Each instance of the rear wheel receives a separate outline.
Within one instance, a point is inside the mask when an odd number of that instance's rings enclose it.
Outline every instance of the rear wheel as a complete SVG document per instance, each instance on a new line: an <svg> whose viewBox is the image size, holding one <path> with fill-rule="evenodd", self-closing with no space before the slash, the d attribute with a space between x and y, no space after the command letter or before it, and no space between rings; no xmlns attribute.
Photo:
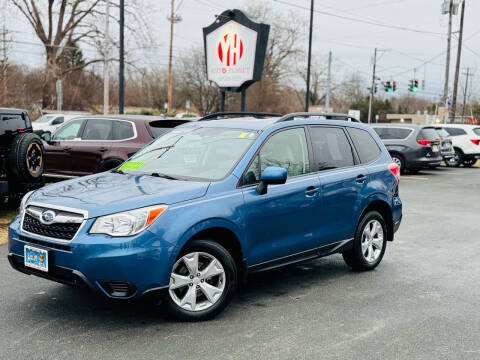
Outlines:
<svg viewBox="0 0 480 360"><path fill-rule="evenodd" d="M477 159L475 158L471 158L469 159L465 159L463 162L464 167L472 167L477 163Z"/></svg>
<svg viewBox="0 0 480 360"><path fill-rule="evenodd" d="M211 319L224 310L231 300L235 292L237 284L237 271L234 259L227 250L217 243L209 240L195 240L185 247L172 269L168 293L165 297L165 302L171 314L177 318L187 321L198 321Z"/></svg>
<svg viewBox="0 0 480 360"><path fill-rule="evenodd" d="M391 154L392 159L394 163L398 165L400 170L401 174L404 174L405 172L405 163L401 155L397 154Z"/></svg>
<svg viewBox="0 0 480 360"><path fill-rule="evenodd" d="M16 135L11 144L8 161L9 161L9 167L12 174L17 180L26 181L36 180L40 179L43 173L44 163L44 151L41 138L35 134L31 133L24 133Z"/></svg>
<svg viewBox="0 0 480 360"><path fill-rule="evenodd" d="M376 211L369 211L362 219L357 228L352 249L342 253L345 263L355 270L364 271L374 269L381 261L384 255L386 249L387 229L385 221L382 215Z"/></svg>
<svg viewBox="0 0 480 360"><path fill-rule="evenodd" d="M459 149L455 149L455 153L454 157L451 158L446 161L447 165L451 167L459 167L463 162L463 154Z"/></svg>

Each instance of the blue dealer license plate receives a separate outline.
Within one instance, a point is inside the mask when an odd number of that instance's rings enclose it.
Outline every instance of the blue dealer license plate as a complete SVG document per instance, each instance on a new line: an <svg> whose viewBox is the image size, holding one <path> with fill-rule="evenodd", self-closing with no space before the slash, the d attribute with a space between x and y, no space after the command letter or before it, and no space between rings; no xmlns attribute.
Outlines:
<svg viewBox="0 0 480 360"><path fill-rule="evenodd" d="M24 262L25 266L46 272L48 272L48 251L26 245L24 247Z"/></svg>

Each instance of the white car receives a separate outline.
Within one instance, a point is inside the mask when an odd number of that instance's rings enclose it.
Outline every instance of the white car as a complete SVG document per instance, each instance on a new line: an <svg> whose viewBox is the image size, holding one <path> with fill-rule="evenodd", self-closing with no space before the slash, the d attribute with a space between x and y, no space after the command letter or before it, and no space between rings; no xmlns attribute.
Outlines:
<svg viewBox="0 0 480 360"><path fill-rule="evenodd" d="M472 167L480 157L480 125L447 124L443 124L442 127L450 134L455 152L455 156L447 162L447 165L457 167L462 164L466 167Z"/></svg>
<svg viewBox="0 0 480 360"><path fill-rule="evenodd" d="M79 115L52 114L47 114L42 116L36 120L32 122L32 126L34 131L42 130L44 131L48 131L52 133L61 125L66 122L70 120L79 116Z"/></svg>

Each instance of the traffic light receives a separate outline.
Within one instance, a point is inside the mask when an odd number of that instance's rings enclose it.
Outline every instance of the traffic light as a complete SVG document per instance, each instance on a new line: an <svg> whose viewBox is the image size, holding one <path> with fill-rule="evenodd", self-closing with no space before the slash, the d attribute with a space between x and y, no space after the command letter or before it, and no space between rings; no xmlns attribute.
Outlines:
<svg viewBox="0 0 480 360"><path fill-rule="evenodd" d="M410 80L409 83L409 91L412 92L417 92L418 90L418 80Z"/></svg>
<svg viewBox="0 0 480 360"><path fill-rule="evenodd" d="M384 84L384 88L385 92L392 92L393 90L392 91L392 86L390 81L388 81Z"/></svg>
<svg viewBox="0 0 480 360"><path fill-rule="evenodd" d="M397 81L393 81L393 84L392 89L394 93L397 89Z"/></svg>

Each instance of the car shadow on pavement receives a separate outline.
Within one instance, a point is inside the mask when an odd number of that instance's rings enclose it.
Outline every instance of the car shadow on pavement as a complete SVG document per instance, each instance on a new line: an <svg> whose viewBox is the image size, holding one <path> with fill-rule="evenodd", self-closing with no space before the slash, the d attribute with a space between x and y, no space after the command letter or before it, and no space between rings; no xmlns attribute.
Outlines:
<svg viewBox="0 0 480 360"><path fill-rule="evenodd" d="M110 327L114 328L119 325L137 327L152 326L176 321L169 317L164 308L156 299L148 298L128 301L122 300L109 300L86 289L56 284L46 290L22 299L23 302L35 304L32 316L39 313L48 318L83 323L87 322L89 327ZM235 316L239 313L244 313L246 308L255 313L255 307L268 307L274 298L288 297L289 300L299 298L312 287L326 285L345 276L355 276L338 254L327 258L318 259L250 275L246 287L241 288L229 309L226 313L220 314L219 318Z"/></svg>

